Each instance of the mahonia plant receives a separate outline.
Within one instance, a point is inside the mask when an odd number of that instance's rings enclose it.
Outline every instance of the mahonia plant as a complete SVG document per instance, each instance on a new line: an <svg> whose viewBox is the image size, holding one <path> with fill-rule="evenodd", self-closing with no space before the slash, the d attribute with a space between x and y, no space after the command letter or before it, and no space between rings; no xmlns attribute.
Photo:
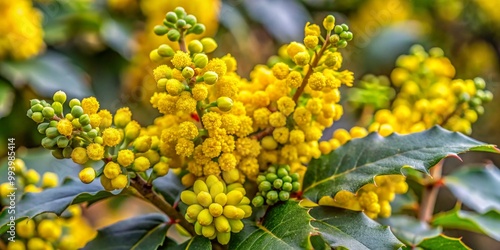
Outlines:
<svg viewBox="0 0 500 250"><path fill-rule="evenodd" d="M102 229L85 248L103 248L109 244L109 235L125 235L130 248L148 247L217 248L243 249L252 248L297 248L312 249L325 247L357 249L368 246L379 249L397 249L403 246L425 248L448 243L466 247L460 240L440 235L406 238L396 230L392 232L371 219L392 217L393 209L391 203L410 189L404 174L411 170L409 175L422 191L420 211L415 217L434 226L450 226L446 216L455 216L452 210L449 214L431 217L437 189L447 181L441 177L441 159L471 150L497 152L498 148L440 128L470 134L471 125L484 110L481 105L493 98L482 79L467 80L453 79L455 70L441 50L433 48L427 53L421 46L413 46L410 54L399 57L390 78L398 94L377 102L382 93L390 93L388 77L365 76L363 89L379 91L357 105L362 108L372 105L363 115L360 125L349 129L337 128L331 136L323 134L345 113L340 101L340 86L352 87L354 79L352 71L341 70L343 58L340 52L354 38L347 24L337 24L332 14L324 18L322 25L307 23L304 28L304 40L283 45L268 65L257 65L246 79L237 74L237 60L229 54L218 58L209 55L219 47L213 38L189 39L190 34L202 35L206 27L180 7L165 15L163 22L154 28L154 34L179 44L178 50L164 43L150 52L149 58L158 65L152 72L158 88L149 101L160 114L151 125L143 126L133 119L129 107L119 108L114 115L101 107L96 97L68 100L64 91L55 92L52 101L33 99L26 115L38 124L38 132L45 136L41 143L57 159L67 158L83 166L78 177L89 191L78 191L64 206L87 201L91 203L116 194L116 190L148 200L168 217L153 214L126 220ZM44 219L40 222L26 214L25 232L38 225L40 237L49 240L60 238L60 232ZM23 175L26 191L41 191L35 185L40 176L27 170ZM166 232L172 223L180 234L189 238L185 243ZM52 187L56 181L50 175L44 178L42 187ZM56 200L58 191L76 184L71 181L53 189ZM32 196L22 198L20 206L31 206ZM37 213L49 211L46 204L39 204ZM105 191L96 188L94 179L98 178ZM432 177L415 174L419 171L428 174L432 166ZM8 186L2 185L2 197L8 193ZM466 203L469 199L457 192L457 197ZM49 235L43 228L53 228ZM464 227L465 222L451 225Z"/></svg>

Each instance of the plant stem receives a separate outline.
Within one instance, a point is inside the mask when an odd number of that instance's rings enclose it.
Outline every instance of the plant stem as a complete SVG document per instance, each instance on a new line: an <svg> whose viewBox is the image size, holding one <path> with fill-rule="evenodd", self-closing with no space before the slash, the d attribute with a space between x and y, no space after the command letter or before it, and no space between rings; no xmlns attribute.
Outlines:
<svg viewBox="0 0 500 250"><path fill-rule="evenodd" d="M195 236L196 234L194 230L193 225L188 222L178 211L169 204L160 196L153 190L152 185L147 183L145 180L138 176L137 176L133 178L132 177L130 182L131 186L135 188L144 198L148 200L159 209L166 214L167 214L172 221L179 224L188 231L191 235Z"/></svg>
<svg viewBox="0 0 500 250"><path fill-rule="evenodd" d="M184 31L183 32L182 30L181 35L178 41L179 47L181 51L186 52L187 52L186 43L185 44L184 33L183 35Z"/></svg>
<svg viewBox="0 0 500 250"><path fill-rule="evenodd" d="M422 202L420 206L419 213L419 219L424 222L428 222L432 219L434 208L436 201L439 189L442 183L440 182L442 174L443 161L442 159L439 163L434 166L431 170L431 177L432 179L430 184L425 186L423 191L422 198Z"/></svg>

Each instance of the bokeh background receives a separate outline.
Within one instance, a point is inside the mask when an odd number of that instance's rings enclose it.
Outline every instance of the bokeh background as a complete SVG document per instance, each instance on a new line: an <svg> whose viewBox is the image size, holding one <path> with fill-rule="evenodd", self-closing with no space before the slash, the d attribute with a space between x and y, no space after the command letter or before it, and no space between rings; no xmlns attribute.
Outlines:
<svg viewBox="0 0 500 250"><path fill-rule="evenodd" d="M149 61L149 51L168 41L153 35L152 28L161 22L166 12L180 5L208 27L205 36L214 36L220 45L214 56L232 55L238 60L238 73L246 77L255 65L267 63L283 44L302 39L304 24L309 21L320 23L327 14L335 14L338 23L346 22L354 34L354 39L344 51L344 68L352 70L357 80L366 74L389 75L399 55L407 53L412 44L421 44L426 48L441 47L456 69L456 78L470 79L479 76L486 80L488 89L500 97L500 14L497 10L500 0L361 0L345 1L323 0L112 0L0 0L0 119L0 157L5 157L7 138L15 138L20 156L29 156L38 159L48 152L36 150L42 137L36 130L36 125L25 114L31 98L50 98L56 90L65 90L69 98L96 96L103 108L113 111L123 106L131 107L135 118L143 125L150 123L159 114L151 108L148 101L156 86L151 72L156 65ZM500 144L500 116L498 112L500 99L496 98L485 106L485 113L473 126L472 138L494 144ZM460 231L450 231L455 236L464 235L464 242L475 249L500 249L499 243L487 237ZM467 163L490 161L500 166L500 157L490 154L470 153L463 156L464 163L450 159L443 169L446 173ZM348 128L356 124L360 112L345 99L348 89L342 89L345 111L344 117L333 126ZM442 191L435 211L447 210L455 206L455 201L446 189ZM145 206L136 200L126 201L117 198L111 205L115 207L126 202L129 215ZM95 226L104 226L128 215L111 209L106 221L93 220ZM36 160L28 161L26 167L51 168L49 161L41 167Z"/></svg>

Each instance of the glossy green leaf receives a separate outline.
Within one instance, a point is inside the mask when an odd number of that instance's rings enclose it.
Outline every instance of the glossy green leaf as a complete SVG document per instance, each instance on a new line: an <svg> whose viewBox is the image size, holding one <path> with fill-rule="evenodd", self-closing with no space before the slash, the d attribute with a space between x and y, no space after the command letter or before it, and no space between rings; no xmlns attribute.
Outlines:
<svg viewBox="0 0 500 250"><path fill-rule="evenodd" d="M413 246L417 245L427 238L431 238L439 236L442 231L441 228L431 228L428 224L417 219L417 218L405 215L394 215L390 217L385 219L379 219L380 222L385 225L390 226L391 230L398 239L407 245Z"/></svg>
<svg viewBox="0 0 500 250"><path fill-rule="evenodd" d="M0 234L5 232L11 215L15 215L15 220L18 221L29 216L30 218L42 213L50 212L59 215L70 205L86 202L94 202L114 195L113 193L103 190L103 188L98 181L90 184L84 184L78 180L68 179L65 183L58 187L47 189L39 193L26 193L15 206L15 214L9 214L9 207L5 208L0 215ZM22 195L18 193L17 195Z"/></svg>
<svg viewBox="0 0 500 250"><path fill-rule="evenodd" d="M210 240L208 238L201 236L196 236L174 248L167 248L170 249L177 249L182 250L180 249L187 250L199 250L203 249L204 250L208 250L212 249L212 245Z"/></svg>
<svg viewBox="0 0 500 250"><path fill-rule="evenodd" d="M480 213L484 213L487 211L494 209L500 212L500 192L497 191L500 190L500 170L495 166L489 165L485 167L471 167L463 168L449 175L444 178L444 183L458 199L464 203L464 204Z"/></svg>
<svg viewBox="0 0 500 250"><path fill-rule="evenodd" d="M187 188L182 184L179 176L171 171L165 176L156 179L153 181L153 185L156 191L162 195L168 203L172 204L177 200L180 195L181 192Z"/></svg>
<svg viewBox="0 0 500 250"><path fill-rule="evenodd" d="M235 250L240 249L297 249L312 248L309 239L310 234L314 232L314 228L309 224L312 218L308 213L306 208L299 206L298 202L294 201L289 201L270 207L267 212L261 223L251 222L245 219L245 227L240 233L232 234L229 245L229 249Z"/></svg>
<svg viewBox="0 0 500 250"><path fill-rule="evenodd" d="M493 210L486 212L488 213L480 214L476 213L467 211L463 211L458 209L458 208L450 211L437 214L433 219L431 223L437 226L441 226L445 228L462 229L484 234L489 236L495 240L500 241L500 212Z"/></svg>
<svg viewBox="0 0 500 250"><path fill-rule="evenodd" d="M331 196L341 190L356 192L359 188L368 183L373 183L374 175L401 174L403 166L426 172L443 158L468 151L475 151L498 152L497 148L493 145L489 145L470 138L462 134L448 131L438 126L426 131L407 135L393 134L385 138L375 133L371 134L364 138L354 139L327 155L312 160L307 169L304 179L304 196L316 202L323 196Z"/></svg>
<svg viewBox="0 0 500 250"><path fill-rule="evenodd" d="M51 97L57 90L63 90L71 97L87 97L92 93L88 85L84 81L84 77L82 72L75 65L71 63L67 57L61 54L48 52L43 55L26 61L4 61L0 63L0 73L4 76L16 86L28 83L40 96Z"/></svg>
<svg viewBox="0 0 500 250"><path fill-rule="evenodd" d="M444 249L463 250L467 250L471 249L462 242L461 239L457 238L449 237L442 234L432 238L429 238L425 239L417 246L425 250L440 250ZM408 249L412 249L414 248L410 248Z"/></svg>
<svg viewBox="0 0 500 250"><path fill-rule="evenodd" d="M313 208L310 212L310 215L315 218L311 223L319 232L322 237L331 247L336 248L342 247L349 249L397 249L404 245L393 235L388 226L383 226L367 217L363 212L359 212L332 207L325 207L321 206Z"/></svg>
<svg viewBox="0 0 500 250"><path fill-rule="evenodd" d="M154 214L148 214L121 221L107 227L100 229L96 237L86 245L83 249L119 250L124 249L135 249L139 250L146 249L156 249L163 244L169 225L169 219L162 214L156 213Z"/></svg>

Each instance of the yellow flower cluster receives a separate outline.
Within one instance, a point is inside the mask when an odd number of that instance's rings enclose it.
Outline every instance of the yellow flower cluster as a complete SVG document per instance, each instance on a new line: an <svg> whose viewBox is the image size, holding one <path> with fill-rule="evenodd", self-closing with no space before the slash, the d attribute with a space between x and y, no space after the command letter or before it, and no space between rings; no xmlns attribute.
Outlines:
<svg viewBox="0 0 500 250"><path fill-rule="evenodd" d="M184 183L190 187L196 178L211 175L222 176L228 184L248 178L254 181L260 172L272 164L288 164L296 167L291 172L304 171L303 164L321 155L318 143L324 129L332 125L343 113L342 107L338 103L340 99L339 87L343 84L351 87L353 80L353 73L346 70L338 71L342 64L342 57L337 48L343 48L352 37L346 24L336 26L332 15L325 19L327 34L323 37L319 26L315 24L306 24L304 43L294 42L284 46L280 61L270 67L259 65L251 72L249 81L242 78L235 72L238 62L230 55L208 60L207 54L217 46L212 38L191 41L188 46L174 52L172 48L164 43L150 54L152 60L166 59L166 63L157 67L153 72L159 91L152 96L150 104L171 121L162 126L151 128L160 138L159 146L161 155L184 162L189 172L183 179Z"/></svg>
<svg viewBox="0 0 500 250"><path fill-rule="evenodd" d="M17 222L16 227L16 240L8 243L7 250L32 249L42 249L49 250L53 249L70 250L75 250L83 247L97 235L97 231L91 227L82 215L81 208L77 205L72 205L63 213L67 216L62 217L58 217L54 215L45 215L37 216L32 219L27 219Z"/></svg>
<svg viewBox="0 0 500 250"><path fill-rule="evenodd" d="M42 24L42 15L38 10L34 9L30 0L20 0L16 1L0 0L0 12L2 17L2 21L0 25L0 59L7 58L11 58L17 60L27 59L36 55L41 52L44 48Z"/></svg>

